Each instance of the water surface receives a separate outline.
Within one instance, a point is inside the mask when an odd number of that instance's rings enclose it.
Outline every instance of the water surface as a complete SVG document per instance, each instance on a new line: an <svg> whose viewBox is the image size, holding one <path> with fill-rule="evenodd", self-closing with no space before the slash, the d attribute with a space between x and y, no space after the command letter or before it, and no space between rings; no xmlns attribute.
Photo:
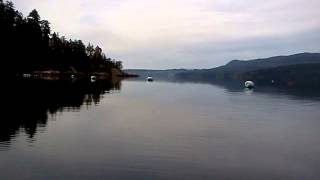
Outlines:
<svg viewBox="0 0 320 180"><path fill-rule="evenodd" d="M143 81L101 82L48 82L20 81L3 89L2 116L0 123L0 179L320 179L320 110L320 102L318 96L303 93L293 93L289 91L259 88L252 90L205 84L158 82L148 83Z"/></svg>

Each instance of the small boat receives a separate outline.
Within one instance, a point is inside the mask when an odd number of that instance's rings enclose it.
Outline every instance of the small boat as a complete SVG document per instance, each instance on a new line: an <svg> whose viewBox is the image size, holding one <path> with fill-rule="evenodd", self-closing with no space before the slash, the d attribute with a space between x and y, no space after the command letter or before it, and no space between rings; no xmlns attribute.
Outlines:
<svg viewBox="0 0 320 180"><path fill-rule="evenodd" d="M153 81L153 78L149 76L145 79L150 82Z"/></svg>
<svg viewBox="0 0 320 180"><path fill-rule="evenodd" d="M91 76L90 77L91 82L95 82L96 80L96 76L93 75Z"/></svg>
<svg viewBox="0 0 320 180"><path fill-rule="evenodd" d="M254 88L255 85L254 82L250 81L246 81L245 84L244 84L246 88L250 88L248 89Z"/></svg>

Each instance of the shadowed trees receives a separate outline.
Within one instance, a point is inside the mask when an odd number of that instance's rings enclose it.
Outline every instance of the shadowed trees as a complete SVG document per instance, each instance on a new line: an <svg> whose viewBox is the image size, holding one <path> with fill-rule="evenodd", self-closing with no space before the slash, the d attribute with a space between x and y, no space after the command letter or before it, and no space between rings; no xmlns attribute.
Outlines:
<svg viewBox="0 0 320 180"><path fill-rule="evenodd" d="M37 10L32 10L26 18L19 11L15 10L14 4L9 1L5 2L0 0L0 37L1 41L0 45L1 61L2 65L0 70L2 74L11 75L15 75L18 73L27 73L35 71L54 70L65 72L78 72L87 73L104 72L109 73L113 67L118 69L122 68L122 62L112 60L105 55L100 47L91 45L85 46L81 40L69 40L55 32L51 32L50 22L41 18Z"/></svg>
<svg viewBox="0 0 320 180"><path fill-rule="evenodd" d="M103 96L104 95L113 90L117 91L121 89L121 82L119 81L111 82L113 81L98 81L94 83L84 80L74 81L74 82L66 80L52 81L17 78L13 83L6 84L0 89L0 93L2 96L2 103L7 104L1 110L3 117L0 121L0 144L3 142L10 142L12 137L21 132L22 130L32 139L38 130L39 127L45 127L50 116L54 116L57 112L78 110L82 107L98 104Z"/></svg>

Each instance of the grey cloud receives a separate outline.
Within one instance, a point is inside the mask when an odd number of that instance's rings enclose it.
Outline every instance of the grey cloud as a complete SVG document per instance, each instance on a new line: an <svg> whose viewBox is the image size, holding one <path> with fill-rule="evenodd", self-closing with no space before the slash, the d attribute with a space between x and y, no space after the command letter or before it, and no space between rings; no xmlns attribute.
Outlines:
<svg viewBox="0 0 320 180"><path fill-rule="evenodd" d="M15 5L25 14L34 8L38 9L42 17L49 20L56 31L60 32L70 38L82 39L85 43L92 42L103 47L108 56L123 60L126 68L151 68L155 69L176 68L206 68L224 64L228 61L234 59L250 59L269 56L290 54L309 51L314 52L319 52L320 12L318 8L320 4L319 0L304 1L300 0L271 0L267 1L247 0L160 0L72 0L41 0L14 0Z"/></svg>

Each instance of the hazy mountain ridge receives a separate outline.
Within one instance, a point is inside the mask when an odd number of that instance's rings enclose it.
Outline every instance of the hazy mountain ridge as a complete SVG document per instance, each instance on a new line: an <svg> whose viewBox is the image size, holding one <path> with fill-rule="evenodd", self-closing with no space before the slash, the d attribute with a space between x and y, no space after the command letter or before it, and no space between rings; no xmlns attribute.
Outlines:
<svg viewBox="0 0 320 180"><path fill-rule="evenodd" d="M233 60L226 64L226 65L210 69L196 70L192 70L182 73L176 74L176 77L184 79L187 78L199 78L211 80L235 79L238 79L242 73L259 70L261 69L265 69L283 66L287 66L301 64L316 64L320 63L320 53L300 53L302 54L297 54L286 56L280 56L243 61L244 60Z"/></svg>
<svg viewBox="0 0 320 180"><path fill-rule="evenodd" d="M320 88L320 63L316 64L298 64L285 66L273 67L275 68L262 69L241 74L241 79L245 80L249 79L255 82L259 85L271 85L285 87L291 87L314 88Z"/></svg>
<svg viewBox="0 0 320 180"><path fill-rule="evenodd" d="M158 70L148 70L144 69L126 70L126 72L139 75L141 79L147 76L152 76L156 79L191 81L207 82L222 81L238 81L253 80L260 84L269 84L273 80L275 81L274 85L284 86L307 85L311 85L320 86L320 53L302 53L286 56L279 56L249 60L233 60L223 66L209 69L196 69L192 70L180 69Z"/></svg>

